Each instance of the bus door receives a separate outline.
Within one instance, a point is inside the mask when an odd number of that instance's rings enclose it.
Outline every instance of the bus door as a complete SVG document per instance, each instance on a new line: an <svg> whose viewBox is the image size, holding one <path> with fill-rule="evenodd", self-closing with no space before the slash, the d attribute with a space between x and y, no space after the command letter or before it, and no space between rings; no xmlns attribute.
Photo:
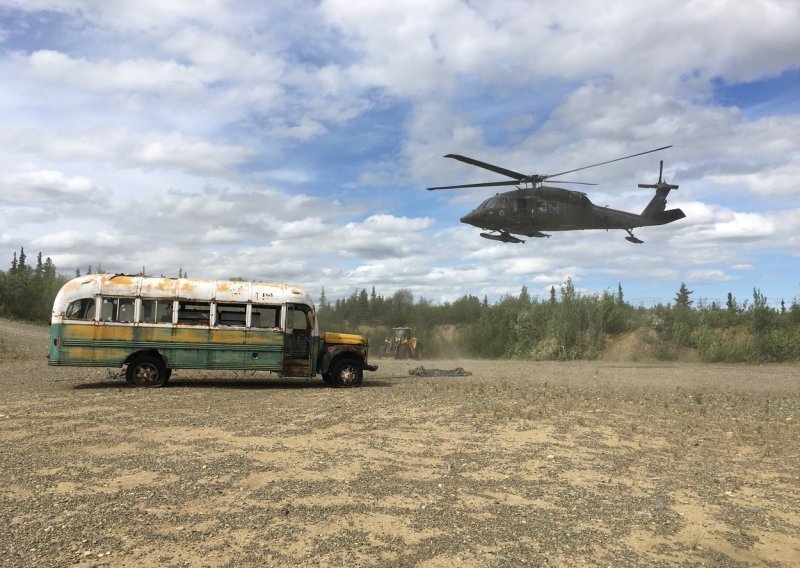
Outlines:
<svg viewBox="0 0 800 568"><path fill-rule="evenodd" d="M286 320L284 346L284 366L283 374L287 376L304 377L313 375L311 358L312 352L313 313L311 307L300 304L289 304L286 308Z"/></svg>

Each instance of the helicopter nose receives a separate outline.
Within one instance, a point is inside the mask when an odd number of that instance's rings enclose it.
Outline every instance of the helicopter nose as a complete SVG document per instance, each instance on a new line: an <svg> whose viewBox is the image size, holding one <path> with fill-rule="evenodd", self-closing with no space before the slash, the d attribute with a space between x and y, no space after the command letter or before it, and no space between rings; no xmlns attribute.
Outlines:
<svg viewBox="0 0 800 568"><path fill-rule="evenodd" d="M479 216L478 212L474 209L473 211L464 216L460 218L460 222L476 226Z"/></svg>

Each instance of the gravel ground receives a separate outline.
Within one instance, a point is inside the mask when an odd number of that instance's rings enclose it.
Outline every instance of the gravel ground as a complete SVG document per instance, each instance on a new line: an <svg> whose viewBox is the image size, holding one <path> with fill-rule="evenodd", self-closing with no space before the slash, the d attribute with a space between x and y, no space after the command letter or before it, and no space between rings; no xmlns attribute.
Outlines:
<svg viewBox="0 0 800 568"><path fill-rule="evenodd" d="M741 366L607 362L429 361L425 366L443 368L465 367L473 376L426 378L408 376L412 363L384 361L359 389L330 389L320 380L285 380L262 375L176 371L166 389L133 389L99 369L51 368L46 365L47 328L0 320L0 437L0 565L9 566L455 566L800 566L800 369L796 366Z"/></svg>

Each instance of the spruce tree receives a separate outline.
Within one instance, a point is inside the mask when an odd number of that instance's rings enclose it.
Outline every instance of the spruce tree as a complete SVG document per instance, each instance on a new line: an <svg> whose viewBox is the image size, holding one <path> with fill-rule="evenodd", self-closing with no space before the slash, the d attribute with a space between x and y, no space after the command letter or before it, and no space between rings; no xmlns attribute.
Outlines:
<svg viewBox="0 0 800 568"><path fill-rule="evenodd" d="M694 292L689 290L688 289L683 281L677 294L675 300L677 308L678 307L690 308L693 303L693 300L690 300L689 296Z"/></svg>

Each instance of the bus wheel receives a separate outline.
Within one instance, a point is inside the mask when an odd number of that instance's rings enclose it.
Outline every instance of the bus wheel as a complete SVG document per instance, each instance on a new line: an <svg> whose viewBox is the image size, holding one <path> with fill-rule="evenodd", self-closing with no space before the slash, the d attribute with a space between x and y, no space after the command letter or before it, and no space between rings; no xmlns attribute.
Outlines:
<svg viewBox="0 0 800 568"><path fill-rule="evenodd" d="M363 373L362 368L360 363L350 359L346 359L335 363L330 372L330 385L341 388L356 387L360 385L362 381Z"/></svg>
<svg viewBox="0 0 800 568"><path fill-rule="evenodd" d="M148 355L142 355L129 363L126 370L126 380L130 385L140 387L162 387L167 380L168 376L166 367L163 362L159 357Z"/></svg>

